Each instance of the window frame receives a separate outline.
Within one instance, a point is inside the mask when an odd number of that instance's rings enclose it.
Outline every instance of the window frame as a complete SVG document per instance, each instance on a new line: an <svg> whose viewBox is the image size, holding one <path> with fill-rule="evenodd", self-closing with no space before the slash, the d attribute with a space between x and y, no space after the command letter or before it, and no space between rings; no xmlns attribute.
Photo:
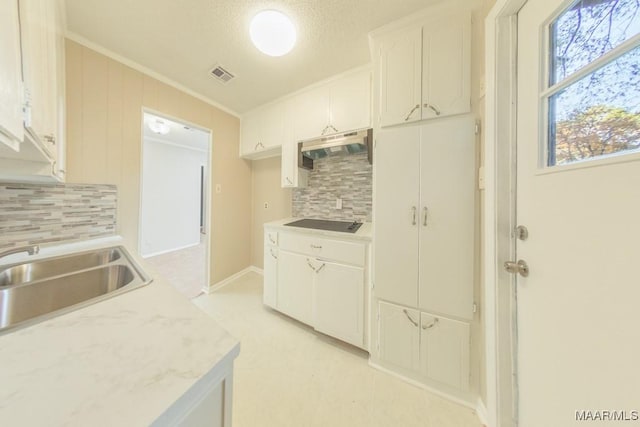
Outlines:
<svg viewBox="0 0 640 427"><path fill-rule="evenodd" d="M622 151L560 165L556 164L549 165L550 145L550 110L549 106L551 97L572 85L587 76L606 66L610 63L634 49L640 47L640 33L630 38L593 61L587 64L567 77L550 86L552 67L551 57L553 53L552 42L552 24L567 10L581 0L564 0L549 18L542 23L540 29L540 44L539 61L540 69L538 87L539 140L538 155L538 173L545 173L593 166L635 160L640 160L640 152L636 150Z"/></svg>

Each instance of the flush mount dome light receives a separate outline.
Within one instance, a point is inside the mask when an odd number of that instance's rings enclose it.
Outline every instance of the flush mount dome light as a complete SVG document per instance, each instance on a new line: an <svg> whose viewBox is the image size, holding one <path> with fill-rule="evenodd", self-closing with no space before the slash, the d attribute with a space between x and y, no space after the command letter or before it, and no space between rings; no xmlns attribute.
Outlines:
<svg viewBox="0 0 640 427"><path fill-rule="evenodd" d="M155 133L162 135L167 135L170 131L170 127L167 123L160 119L156 119L154 120L149 122L148 125L149 129Z"/></svg>
<svg viewBox="0 0 640 427"><path fill-rule="evenodd" d="M292 22L287 16L280 12L273 10L265 10L255 15L250 24L250 36L253 43L260 51L270 56L278 57L286 54L294 47L296 40L296 31Z"/></svg>

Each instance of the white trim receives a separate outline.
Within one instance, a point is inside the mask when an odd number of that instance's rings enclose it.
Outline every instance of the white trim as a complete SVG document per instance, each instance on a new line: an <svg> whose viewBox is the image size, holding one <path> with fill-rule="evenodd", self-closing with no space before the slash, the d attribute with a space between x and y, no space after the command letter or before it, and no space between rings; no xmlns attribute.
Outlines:
<svg viewBox="0 0 640 427"><path fill-rule="evenodd" d="M264 270L258 267L254 266L250 266L249 269L253 272L260 275L264 275Z"/></svg>
<svg viewBox="0 0 640 427"><path fill-rule="evenodd" d="M114 52L100 45L95 43L76 33L67 30L66 34L66 38L110 58L159 81L168 85L223 111L237 118L242 117L239 113L205 96L200 94L173 80L147 67Z"/></svg>
<svg viewBox="0 0 640 427"><path fill-rule="evenodd" d="M205 285L201 290L207 294L209 294L226 286L245 275L252 272L256 273L261 274L261 270L254 266L249 266L242 270L208 287Z"/></svg>
<svg viewBox="0 0 640 427"><path fill-rule="evenodd" d="M142 254L141 252L141 257L144 259L169 253L186 249L196 246L197 246L201 243L200 242L196 242L198 243L189 244L182 246L161 251L155 252L148 254Z"/></svg>
<svg viewBox="0 0 640 427"><path fill-rule="evenodd" d="M475 410L478 417L481 423L485 426L489 426L487 409L484 403L480 397L478 397L476 404Z"/></svg>
<svg viewBox="0 0 640 427"><path fill-rule="evenodd" d="M392 370L386 368L374 362L370 358L368 363L370 367L374 368L412 385L453 402L474 410L476 409L476 404L470 400L466 400L457 396L444 392L411 378L407 377Z"/></svg>
<svg viewBox="0 0 640 427"><path fill-rule="evenodd" d="M203 153L208 153L209 149L202 149L181 144L169 141L163 140L159 138L151 136L147 136L143 135L143 139L147 140L150 142L162 144L170 146L177 148L189 150L198 152Z"/></svg>

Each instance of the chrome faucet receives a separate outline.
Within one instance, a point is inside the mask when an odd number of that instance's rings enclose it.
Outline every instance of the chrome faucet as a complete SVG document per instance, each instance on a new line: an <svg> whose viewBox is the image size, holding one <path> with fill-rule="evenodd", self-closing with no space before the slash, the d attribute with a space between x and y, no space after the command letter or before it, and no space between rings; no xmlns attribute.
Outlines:
<svg viewBox="0 0 640 427"><path fill-rule="evenodd" d="M0 259L10 255L22 252L27 252L29 256L30 255L33 255L38 254L40 249L39 245L29 245L31 246L26 246L14 248L0 253Z"/></svg>

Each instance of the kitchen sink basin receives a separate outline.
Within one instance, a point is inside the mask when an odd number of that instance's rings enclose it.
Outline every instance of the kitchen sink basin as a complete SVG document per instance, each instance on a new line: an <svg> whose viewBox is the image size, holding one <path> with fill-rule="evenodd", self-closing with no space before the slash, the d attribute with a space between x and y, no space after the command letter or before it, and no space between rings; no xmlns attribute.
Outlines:
<svg viewBox="0 0 640 427"><path fill-rule="evenodd" d="M58 257L54 259L43 259L12 266L0 271L0 287L35 281L44 278L56 276L106 264L120 259L122 255L119 249L109 249L95 252L91 252Z"/></svg>
<svg viewBox="0 0 640 427"><path fill-rule="evenodd" d="M143 271L137 266L124 247L116 247L49 258L8 266L0 271L0 333L16 328L29 325L100 301L147 284L151 281Z"/></svg>

